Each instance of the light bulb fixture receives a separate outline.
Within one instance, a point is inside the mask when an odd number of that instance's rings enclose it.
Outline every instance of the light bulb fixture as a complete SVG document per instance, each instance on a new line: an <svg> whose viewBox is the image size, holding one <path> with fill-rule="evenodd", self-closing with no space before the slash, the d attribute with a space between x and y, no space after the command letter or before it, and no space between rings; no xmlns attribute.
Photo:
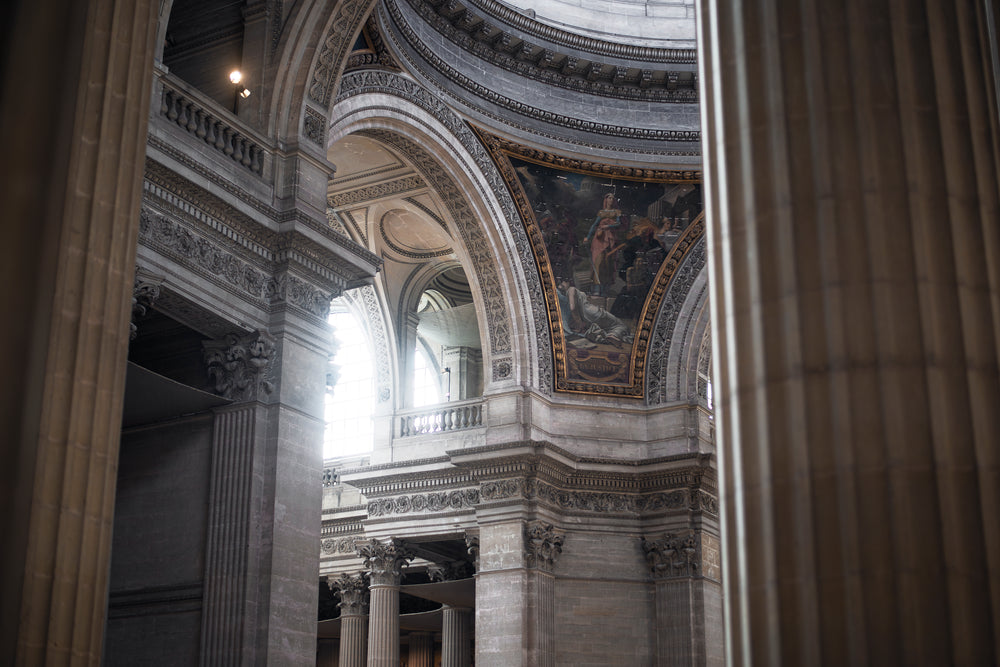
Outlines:
<svg viewBox="0 0 1000 667"><path fill-rule="evenodd" d="M233 70L229 76L230 80L234 85L238 85L242 80L242 73L238 70Z"/></svg>
<svg viewBox="0 0 1000 667"><path fill-rule="evenodd" d="M243 98L247 98L250 96L251 92L248 88L243 88L240 92L239 90L239 95Z"/></svg>

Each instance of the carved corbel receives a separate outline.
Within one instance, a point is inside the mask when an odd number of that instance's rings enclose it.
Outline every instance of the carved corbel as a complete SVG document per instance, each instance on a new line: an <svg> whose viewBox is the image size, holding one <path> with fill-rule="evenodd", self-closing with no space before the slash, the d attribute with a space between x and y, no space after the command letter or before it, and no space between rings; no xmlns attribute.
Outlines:
<svg viewBox="0 0 1000 667"><path fill-rule="evenodd" d="M265 395L273 392L272 368L276 347L275 340L265 331L260 330L245 335L229 334L222 340L203 342L205 359L209 376L217 393L231 400L238 401L262 400Z"/></svg>

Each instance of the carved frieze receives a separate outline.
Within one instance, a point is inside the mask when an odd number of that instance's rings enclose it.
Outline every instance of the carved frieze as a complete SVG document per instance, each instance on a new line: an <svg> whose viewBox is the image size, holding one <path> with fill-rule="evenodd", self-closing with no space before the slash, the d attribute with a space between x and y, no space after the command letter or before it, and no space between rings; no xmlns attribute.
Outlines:
<svg viewBox="0 0 1000 667"><path fill-rule="evenodd" d="M273 392L272 368L276 349L275 340L266 331L258 331L243 335L230 334L222 340L203 342L205 360L208 368L208 373L218 394L234 401L263 400L264 396Z"/></svg>
<svg viewBox="0 0 1000 667"><path fill-rule="evenodd" d="M395 586L399 584L403 567L413 560L415 554L404 541L393 538L384 543L374 539L358 544L356 553L364 559L364 566L369 569L371 585Z"/></svg>
<svg viewBox="0 0 1000 667"><path fill-rule="evenodd" d="M657 539L641 538L641 545L652 575L654 579L661 579L694 576L700 574L700 542L696 533L692 531L684 534L667 533Z"/></svg>
<svg viewBox="0 0 1000 667"><path fill-rule="evenodd" d="M340 68L351 45L358 26L374 5L376 0L344 0L336 5L335 14L331 22L331 28L321 47L313 68L311 81L308 92L309 98L325 108L329 108L331 98L335 89Z"/></svg>
<svg viewBox="0 0 1000 667"><path fill-rule="evenodd" d="M426 188L426 184L419 175L410 175L400 178L331 195L328 198L328 205L332 208L341 208L405 193Z"/></svg>
<svg viewBox="0 0 1000 667"><path fill-rule="evenodd" d="M372 500L368 505L368 517L377 517L398 514L462 510L475 507L479 502L479 491L475 489L465 489L446 492L438 492L423 494L417 494Z"/></svg>
<svg viewBox="0 0 1000 667"><path fill-rule="evenodd" d="M526 568L537 569L547 572L552 572L556 560L561 553L565 537L564 532L556 529L550 524L539 522L531 522L524 525L524 553Z"/></svg>
<svg viewBox="0 0 1000 667"><path fill-rule="evenodd" d="M305 137L315 144L325 148L327 129L327 121L325 116L306 104L303 119L303 133Z"/></svg>

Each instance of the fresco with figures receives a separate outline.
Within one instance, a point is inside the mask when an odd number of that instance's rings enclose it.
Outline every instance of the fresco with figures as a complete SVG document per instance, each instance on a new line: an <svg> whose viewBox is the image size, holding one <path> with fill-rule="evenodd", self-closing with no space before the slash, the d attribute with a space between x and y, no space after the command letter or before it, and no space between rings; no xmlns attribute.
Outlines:
<svg viewBox="0 0 1000 667"><path fill-rule="evenodd" d="M661 294L684 254L704 231L702 185L695 179L626 178L618 174L622 171L585 162L589 170L574 170L524 158L493 143L493 153L520 208L543 280L556 358L556 390L641 396L640 366L658 304L651 296ZM654 176L668 172L649 172Z"/></svg>

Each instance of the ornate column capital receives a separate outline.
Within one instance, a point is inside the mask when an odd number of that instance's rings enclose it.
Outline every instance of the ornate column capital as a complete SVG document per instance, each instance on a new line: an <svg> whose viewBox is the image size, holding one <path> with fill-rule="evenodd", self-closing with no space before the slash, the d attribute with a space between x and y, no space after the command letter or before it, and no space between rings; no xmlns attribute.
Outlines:
<svg viewBox="0 0 1000 667"><path fill-rule="evenodd" d="M548 572L552 572L555 561L561 553L564 540L564 533L556 529L550 524L536 521L526 524L524 528L524 554L527 567L537 569Z"/></svg>
<svg viewBox="0 0 1000 667"><path fill-rule="evenodd" d="M369 599L368 592L368 578L366 573L350 574L345 573L334 579L328 577L328 583L340 597L339 607L343 616L363 616L368 614Z"/></svg>
<svg viewBox="0 0 1000 667"><path fill-rule="evenodd" d="M415 557L414 552L401 540L393 538L384 543L374 539L361 543L357 547L357 552L364 560L364 566L370 570L370 585L389 586L399 586L403 566Z"/></svg>
<svg viewBox="0 0 1000 667"><path fill-rule="evenodd" d="M443 563L435 563L428 566L427 571L430 580L439 582L456 580L469 578L474 575L474 569L472 563L462 560Z"/></svg>
<svg viewBox="0 0 1000 667"><path fill-rule="evenodd" d="M152 274L139 268L136 272L133 289L132 302L132 312L130 324L130 340L135 340L138 331L136 321L145 315L154 302L159 298L161 285L165 278L161 276Z"/></svg>
<svg viewBox="0 0 1000 667"><path fill-rule="evenodd" d="M699 574L700 550L700 542L697 533L692 531L686 534L665 533L660 539L649 540L645 537L641 537L641 544L652 575L654 579L660 579L678 577L689 577Z"/></svg>
<svg viewBox="0 0 1000 667"><path fill-rule="evenodd" d="M276 347L275 340L265 331L259 330L245 335L229 334L224 339L202 343L209 376L214 384L215 391L226 398L236 401L259 400L273 391L272 368Z"/></svg>
<svg viewBox="0 0 1000 667"><path fill-rule="evenodd" d="M479 567L479 535L466 534L465 539L468 555L469 553L474 570L478 573Z"/></svg>

